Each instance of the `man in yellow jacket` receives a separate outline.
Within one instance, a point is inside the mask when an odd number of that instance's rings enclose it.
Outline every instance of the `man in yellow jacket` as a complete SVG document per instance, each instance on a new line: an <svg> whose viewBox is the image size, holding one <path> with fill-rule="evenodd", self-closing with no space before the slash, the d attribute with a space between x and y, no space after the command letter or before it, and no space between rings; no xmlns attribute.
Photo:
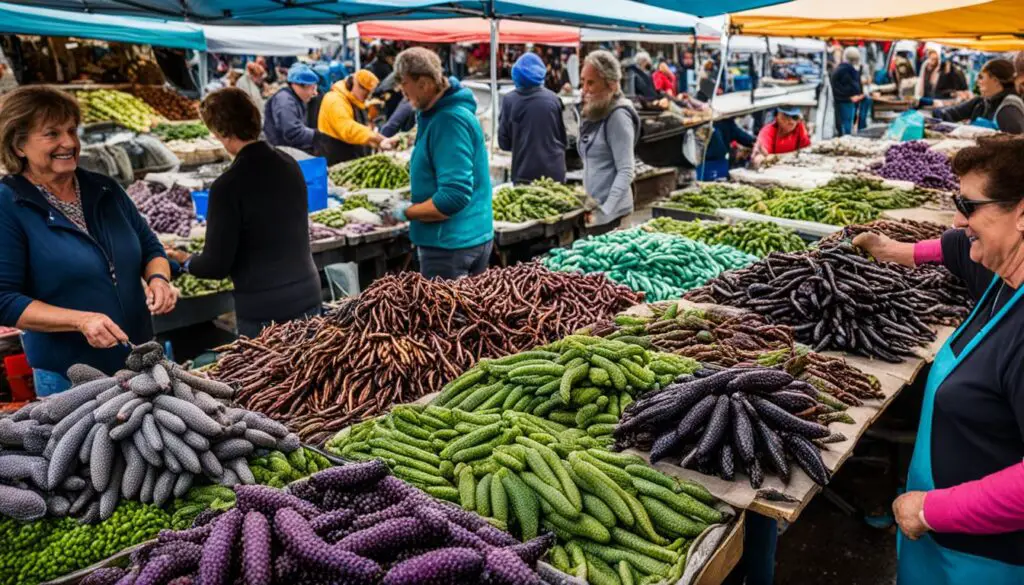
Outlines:
<svg viewBox="0 0 1024 585"><path fill-rule="evenodd" d="M368 155L371 148L381 147L386 138L371 129L368 125L366 101L380 82L378 78L369 70L361 70L334 84L330 91L323 97L318 118L318 132L315 146L317 155L325 157L330 165Z"/></svg>

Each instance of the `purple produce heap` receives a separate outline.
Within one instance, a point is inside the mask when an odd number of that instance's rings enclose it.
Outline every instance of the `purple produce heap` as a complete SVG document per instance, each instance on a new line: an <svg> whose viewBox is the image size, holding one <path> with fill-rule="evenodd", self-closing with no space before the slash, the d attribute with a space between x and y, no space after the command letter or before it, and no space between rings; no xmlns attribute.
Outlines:
<svg viewBox="0 0 1024 585"><path fill-rule="evenodd" d="M952 170L949 158L945 154L931 150L925 141L912 141L894 145L887 150L884 162L873 171L876 175L888 179L909 181L920 187L952 192L959 190L959 181Z"/></svg>
<svg viewBox="0 0 1024 585"><path fill-rule="evenodd" d="M197 221L191 195L188 189L176 184L169 189L159 183L143 181L137 181L127 188L127 193L153 230L158 233L173 234L183 237L188 237L193 226Z"/></svg>
<svg viewBox="0 0 1024 585"><path fill-rule="evenodd" d="M202 514L188 531L162 531L157 540L133 553L128 569L110 568L93 572L81 585L112 585L116 583L193 585L313 583L412 585L445 585L455 583L485 583L497 585L540 585L544 583L535 570L537 562L555 542L552 534L523 543L487 523L482 517L436 500L393 476L381 459L329 469L292 485L287 492L263 486L236 486L237 507L220 515Z"/></svg>

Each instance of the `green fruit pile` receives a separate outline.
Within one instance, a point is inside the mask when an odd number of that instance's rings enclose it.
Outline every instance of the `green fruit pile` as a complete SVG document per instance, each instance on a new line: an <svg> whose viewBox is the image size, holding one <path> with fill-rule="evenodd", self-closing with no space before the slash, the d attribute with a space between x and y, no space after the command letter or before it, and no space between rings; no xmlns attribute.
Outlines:
<svg viewBox="0 0 1024 585"><path fill-rule="evenodd" d="M251 460L249 465L258 484L281 488L292 482L316 473L332 466L329 460L322 455L305 447L286 454L276 451L271 451L268 455Z"/></svg>
<svg viewBox="0 0 1024 585"><path fill-rule="evenodd" d="M672 193L667 201L661 205L667 207L701 213L712 214L718 209L733 208L745 208L752 204L765 198L765 192L758 188L746 185L725 185L712 183L703 185L698 191L680 191Z"/></svg>
<svg viewBox="0 0 1024 585"><path fill-rule="evenodd" d="M916 207L930 200L932 196L920 190L911 191L884 187L881 180L856 177L838 177L822 187L801 191L773 189L768 192L766 198L752 203L745 208L749 211L777 217L843 226L864 223L877 219L884 210Z"/></svg>
<svg viewBox="0 0 1024 585"><path fill-rule="evenodd" d="M166 142L173 140L190 140L198 138L205 138L211 135L204 122L190 122L180 124L168 124L162 123L153 128L152 133L163 141Z"/></svg>
<svg viewBox="0 0 1024 585"><path fill-rule="evenodd" d="M735 224L699 221L681 221L666 217L658 217L641 226L645 231L671 234L702 241L706 243L726 245L763 258L772 252L795 252L805 250L807 246L803 239L792 230L770 222L742 222Z"/></svg>
<svg viewBox="0 0 1024 585"><path fill-rule="evenodd" d="M378 206L371 202L368 198L366 194L358 193L350 196L346 196L341 207L341 211L348 211L360 208L376 213L379 211Z"/></svg>
<svg viewBox="0 0 1024 585"><path fill-rule="evenodd" d="M230 278L222 279L204 279L198 278L190 274L182 274L174 279L173 283L180 291L181 297L186 298L196 297L233 290L233 283Z"/></svg>
<svg viewBox="0 0 1024 585"><path fill-rule="evenodd" d="M159 507L123 500L108 520L95 524L80 524L72 518L48 519L27 523L9 519L0 519L0 585L32 585L57 578L99 562L125 549L153 538L162 530L173 527L171 516Z"/></svg>
<svg viewBox="0 0 1024 585"><path fill-rule="evenodd" d="M555 217L581 207L581 198L572 188L547 178L541 178L529 184L504 187L496 192L493 199L493 215L495 220L516 223Z"/></svg>
<svg viewBox="0 0 1024 585"><path fill-rule="evenodd" d="M147 104L139 98L126 93L114 90L77 91L76 96L82 107L82 122L89 123L112 121L127 128L141 133L149 131L159 118L158 114Z"/></svg>
<svg viewBox="0 0 1024 585"><path fill-rule="evenodd" d="M311 214L311 220L316 223L332 228L339 229L344 227L347 222L343 216L344 208L329 208Z"/></svg>
<svg viewBox="0 0 1024 585"><path fill-rule="evenodd" d="M369 188L390 189L397 189L410 185L410 180L407 166L387 155L377 154L337 165L331 169L329 174L332 184L351 189L365 189Z"/></svg>

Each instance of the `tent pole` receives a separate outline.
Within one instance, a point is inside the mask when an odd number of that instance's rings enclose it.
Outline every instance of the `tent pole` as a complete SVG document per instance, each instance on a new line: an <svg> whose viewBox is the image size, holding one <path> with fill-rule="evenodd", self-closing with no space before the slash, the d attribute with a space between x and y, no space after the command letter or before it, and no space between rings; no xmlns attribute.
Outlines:
<svg viewBox="0 0 1024 585"><path fill-rule="evenodd" d="M361 40L358 35L353 39L354 47L354 54L353 59L355 71L362 69L361 56Z"/></svg>
<svg viewBox="0 0 1024 585"><path fill-rule="evenodd" d="M342 25L342 57L341 59L343 66L347 60L349 50L348 43L348 29L347 24L343 22Z"/></svg>
<svg viewBox="0 0 1024 585"><path fill-rule="evenodd" d="M707 151L711 141L711 137L714 130L715 114L714 103L718 94L718 90L723 80L728 61L728 54L729 42L731 39L730 28L730 17L726 14L723 29L721 56L713 92L709 100L709 105L712 115L708 123L708 128L707 139L704 145L704 151L701 157L701 165L704 165ZM702 180L704 175L699 172L697 179Z"/></svg>
<svg viewBox="0 0 1024 585"><path fill-rule="evenodd" d="M208 83L208 56L206 51L201 51L198 53L199 57L198 69L199 81L199 92L200 98L204 98L206 94L206 87Z"/></svg>
<svg viewBox="0 0 1024 585"><path fill-rule="evenodd" d="M498 95L497 78L499 30L499 20L495 18L490 18L490 81L491 103L491 152L495 151L497 146L498 120Z"/></svg>

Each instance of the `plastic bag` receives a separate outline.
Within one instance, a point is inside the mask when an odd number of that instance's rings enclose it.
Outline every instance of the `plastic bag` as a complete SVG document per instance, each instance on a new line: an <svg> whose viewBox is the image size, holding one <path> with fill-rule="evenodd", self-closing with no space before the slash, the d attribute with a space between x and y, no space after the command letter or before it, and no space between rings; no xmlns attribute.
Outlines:
<svg viewBox="0 0 1024 585"><path fill-rule="evenodd" d="M923 139L925 126L924 117L921 113L916 110L910 110L900 115L895 121L890 124L883 138L887 140L909 141Z"/></svg>

